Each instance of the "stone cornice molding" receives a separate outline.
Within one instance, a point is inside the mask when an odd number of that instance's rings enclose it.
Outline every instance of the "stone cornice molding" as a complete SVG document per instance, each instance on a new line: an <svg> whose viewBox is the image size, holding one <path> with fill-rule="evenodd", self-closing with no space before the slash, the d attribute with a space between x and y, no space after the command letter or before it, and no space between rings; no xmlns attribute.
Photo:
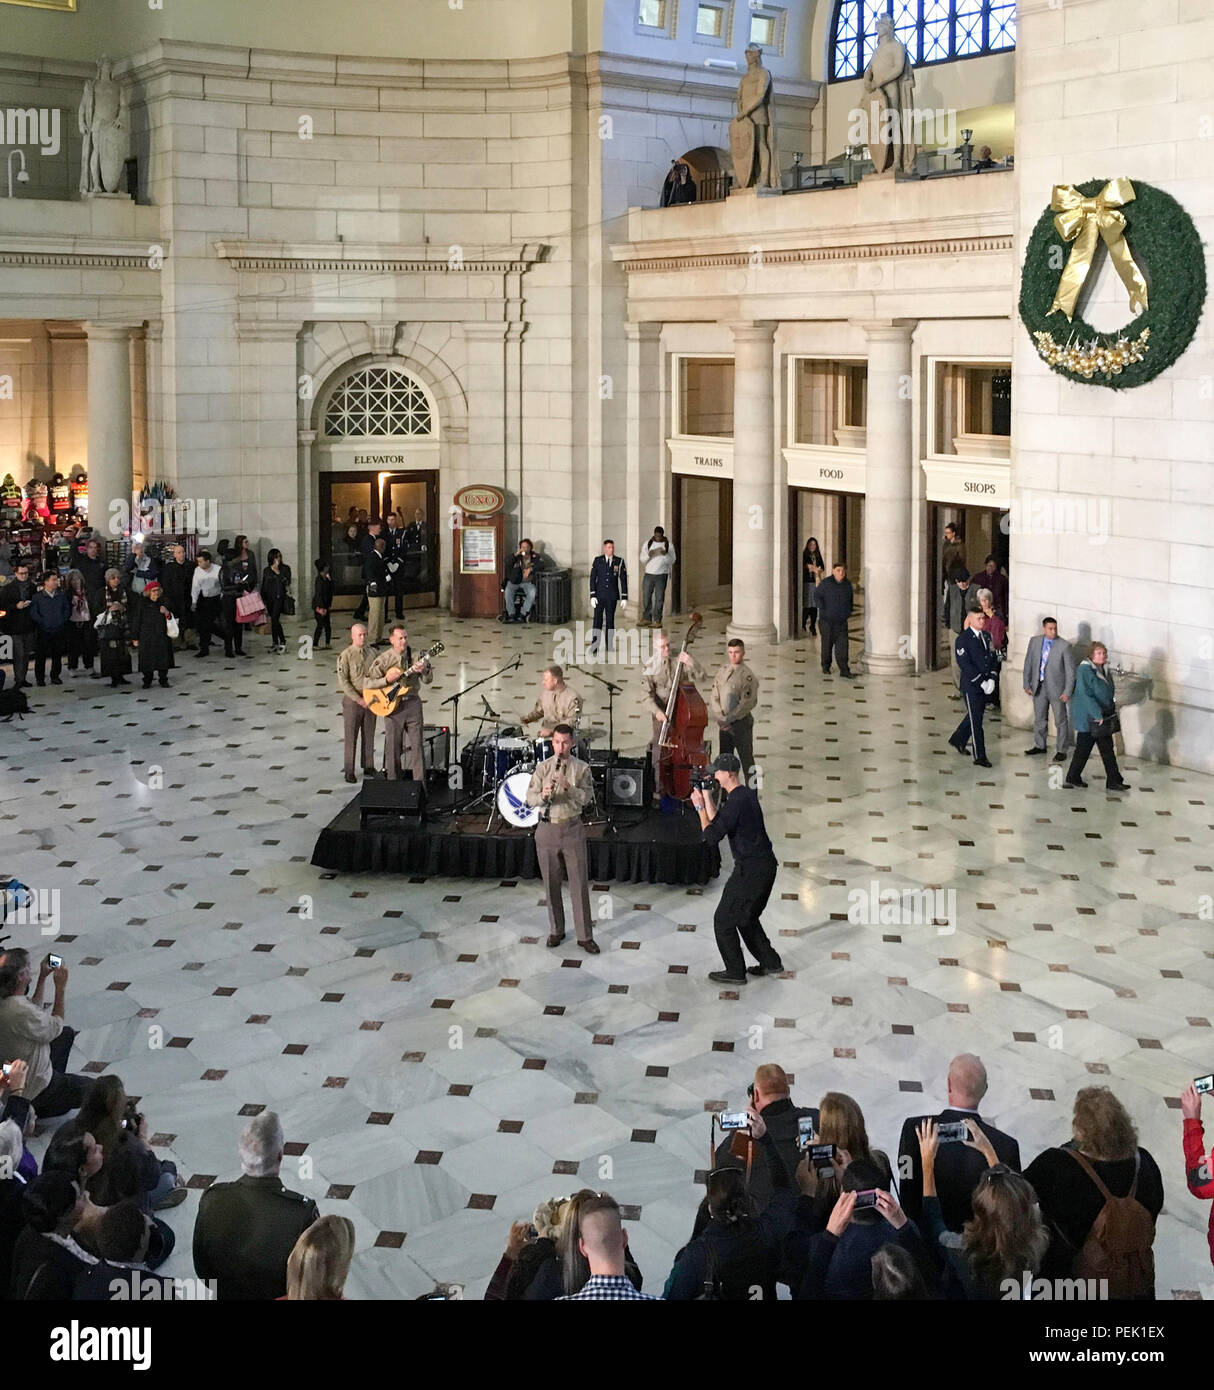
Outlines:
<svg viewBox="0 0 1214 1390"><path fill-rule="evenodd" d="M219 240L214 243L215 254L239 271L275 271L287 273L350 272L447 274L488 273L502 274L523 273L543 257L546 247L533 243L504 247L460 246L461 264L452 267L447 249L433 246L409 247L372 244L336 243L292 243Z"/></svg>
<svg viewBox="0 0 1214 1390"><path fill-rule="evenodd" d="M727 99L731 104L735 101L738 84L745 73L744 63L736 72L715 71L687 64L644 59L636 56L596 52L574 61L591 90L633 89L656 95L673 94L711 100ZM773 75L774 98L779 106L812 110L818 104L824 84L816 80Z"/></svg>
<svg viewBox="0 0 1214 1390"><path fill-rule="evenodd" d="M914 241L889 239L860 244L773 247L761 247L761 266L937 256L950 256L1010 252L1015 240L1009 235L942 238ZM756 268L753 250L745 249L711 252L678 251L670 249L637 256L635 247L624 246L612 249L627 274L692 270L710 267Z"/></svg>
<svg viewBox="0 0 1214 1390"><path fill-rule="evenodd" d="M304 327L302 321L259 320L252 319L237 319L235 325L237 340L272 342L277 341L296 341Z"/></svg>
<svg viewBox="0 0 1214 1390"><path fill-rule="evenodd" d="M58 237L52 235L35 237L27 236L0 235L0 265L20 265L44 267L88 267L145 270L153 274L160 274L149 263L150 244L145 240L136 241L81 237ZM167 258L168 246L165 242L162 247Z"/></svg>

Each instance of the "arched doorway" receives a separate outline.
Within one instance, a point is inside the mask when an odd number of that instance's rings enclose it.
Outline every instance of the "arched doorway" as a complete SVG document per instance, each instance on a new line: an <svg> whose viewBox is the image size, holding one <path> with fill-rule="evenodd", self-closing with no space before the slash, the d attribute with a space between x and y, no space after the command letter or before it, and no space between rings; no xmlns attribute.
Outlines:
<svg viewBox="0 0 1214 1390"><path fill-rule="evenodd" d="M430 392L403 364L381 361L347 365L321 395L318 406L315 460L319 522L319 555L330 563L338 606L357 607L363 593L363 543L370 520L381 519L386 527L396 513L405 533L396 549L397 573L407 607L423 607L437 604L439 588L438 510L439 414Z"/></svg>
<svg viewBox="0 0 1214 1390"><path fill-rule="evenodd" d="M715 201L727 197L732 185L732 161L726 150L703 145L680 155L679 162L687 164L696 187L698 202Z"/></svg>

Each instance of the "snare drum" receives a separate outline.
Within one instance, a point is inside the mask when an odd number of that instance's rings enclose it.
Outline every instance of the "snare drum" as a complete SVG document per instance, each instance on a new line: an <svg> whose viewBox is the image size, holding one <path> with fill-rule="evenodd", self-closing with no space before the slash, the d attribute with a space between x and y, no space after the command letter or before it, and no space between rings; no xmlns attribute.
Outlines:
<svg viewBox="0 0 1214 1390"><path fill-rule="evenodd" d="M532 744L529 740L513 737L500 737L486 741L482 751L482 763L483 785L488 786L507 777L511 770L527 764L532 754Z"/></svg>
<svg viewBox="0 0 1214 1390"><path fill-rule="evenodd" d="M531 779L531 771L514 771L504 779L498 789L497 806L500 813L508 823L521 828L531 828L537 824L540 808L527 805L526 795Z"/></svg>
<svg viewBox="0 0 1214 1390"><path fill-rule="evenodd" d="M534 742L534 761L536 765L554 756L555 753L551 737L537 738ZM585 738L576 738L571 756L589 763L589 745Z"/></svg>

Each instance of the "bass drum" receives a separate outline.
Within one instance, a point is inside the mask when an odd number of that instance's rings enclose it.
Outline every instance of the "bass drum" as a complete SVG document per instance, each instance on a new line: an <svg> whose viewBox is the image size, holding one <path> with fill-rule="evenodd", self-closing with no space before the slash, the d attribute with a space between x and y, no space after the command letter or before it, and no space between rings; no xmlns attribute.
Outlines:
<svg viewBox="0 0 1214 1390"><path fill-rule="evenodd" d="M536 765L553 757L555 753L551 737L542 737L534 740L534 760ZM590 762L589 742L584 738L578 736L575 740L572 752L572 756L584 762Z"/></svg>
<svg viewBox="0 0 1214 1390"><path fill-rule="evenodd" d="M529 806L526 801L526 795L531 778L530 771L518 771L507 776L498 788L497 801L498 811L508 823L520 828L531 828L537 824L540 808Z"/></svg>

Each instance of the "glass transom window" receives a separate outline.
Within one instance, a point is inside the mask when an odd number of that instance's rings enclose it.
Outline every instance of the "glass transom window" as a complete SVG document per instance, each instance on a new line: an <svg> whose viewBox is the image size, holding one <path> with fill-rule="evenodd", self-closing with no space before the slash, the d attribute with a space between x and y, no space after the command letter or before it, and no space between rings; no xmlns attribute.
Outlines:
<svg viewBox="0 0 1214 1390"><path fill-rule="evenodd" d="M864 73L876 45L876 21L888 12L893 19L896 37L906 45L912 63L918 66L1013 49L1016 42L1015 0L837 0L831 33L830 81L853 79Z"/></svg>
<svg viewBox="0 0 1214 1390"><path fill-rule="evenodd" d="M329 401L324 420L324 434L328 437L393 436L430 436L433 432L433 421L430 407L424 392L405 372L389 366L375 366L356 372L338 387Z"/></svg>

